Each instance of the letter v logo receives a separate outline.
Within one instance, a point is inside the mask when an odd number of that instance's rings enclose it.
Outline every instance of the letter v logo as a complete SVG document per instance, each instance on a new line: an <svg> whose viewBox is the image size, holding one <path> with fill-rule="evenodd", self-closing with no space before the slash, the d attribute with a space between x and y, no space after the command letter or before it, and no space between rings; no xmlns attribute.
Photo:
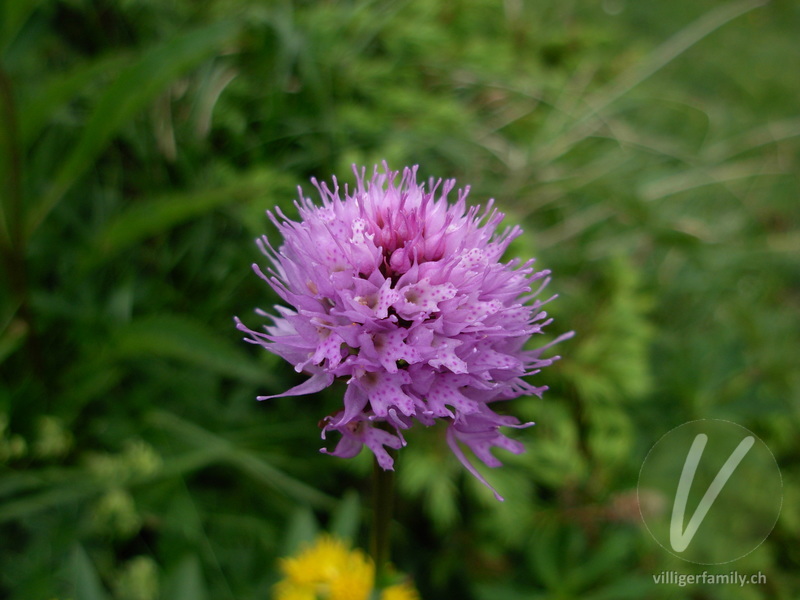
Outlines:
<svg viewBox="0 0 800 600"><path fill-rule="evenodd" d="M669 530L670 544L673 550L680 553L688 547L708 512L732 474L752 447L755 441L753 436L745 437L728 458L706 491L684 530L683 526L688 498L698 465L704 451L708 439L707 435L701 433L696 435L685 461L677 488Z"/></svg>

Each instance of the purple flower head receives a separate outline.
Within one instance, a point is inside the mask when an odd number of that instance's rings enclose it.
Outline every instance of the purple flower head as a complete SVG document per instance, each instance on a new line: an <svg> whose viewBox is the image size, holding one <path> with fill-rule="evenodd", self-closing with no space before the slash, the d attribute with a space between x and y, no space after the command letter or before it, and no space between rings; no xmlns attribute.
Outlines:
<svg viewBox="0 0 800 600"><path fill-rule="evenodd" d="M523 231L517 226L496 231L503 217L490 199L485 209L465 203L469 188L457 191L455 203L447 201L455 185L454 179L417 184L417 167L392 173L384 162L383 171L375 167L371 180L356 170L357 186L341 194L335 177L331 188L312 179L323 200L319 207L300 193L300 222L292 221L279 210L267 213L283 236L284 244L275 250L264 235L257 243L273 264L265 274L256 264L253 268L291 308L276 305L272 324L254 332L236 318L237 328L248 334L246 341L258 344L293 364L296 371L311 374L307 381L281 394L260 399L316 393L342 377L347 383L342 410L324 419L322 437L333 431L342 435L334 449L321 451L339 457L354 457L366 444L383 469L393 469L393 460L386 448L399 449L406 444L401 432L418 422L428 427L440 419L448 424L447 439L452 450L469 471L489 486L463 453L462 443L490 468L502 464L490 451L495 446L517 454L524 450L522 444L501 434L499 427L526 427L533 424L493 412L492 404L527 394L541 395L547 386L534 386L523 380L559 358L542 358L542 352L557 341L537 349L523 349L527 341L551 322L537 297L549 280L549 271L534 271L533 260L500 262L505 249Z"/></svg>

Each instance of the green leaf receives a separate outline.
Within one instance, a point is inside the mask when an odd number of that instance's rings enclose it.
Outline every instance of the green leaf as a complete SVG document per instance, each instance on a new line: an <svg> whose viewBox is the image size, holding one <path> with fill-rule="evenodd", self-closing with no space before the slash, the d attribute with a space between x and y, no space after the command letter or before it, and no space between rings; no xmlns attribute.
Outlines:
<svg viewBox="0 0 800 600"><path fill-rule="evenodd" d="M564 579L562 566L560 562L560 551L563 546L562 533L558 524L548 523L541 523L532 534L532 539L529 548L529 563L533 572L537 577L550 592L559 592L566 591L571 587L569 582Z"/></svg>
<svg viewBox="0 0 800 600"><path fill-rule="evenodd" d="M607 586L597 591L589 592L582 592L580 596L583 600L634 600L642 598L669 597L676 597L671 595L668 586L660 586L664 588L663 594L658 589L654 595L654 588L652 576L646 575L633 575L614 581Z"/></svg>
<svg viewBox="0 0 800 600"><path fill-rule="evenodd" d="M25 496L19 499L14 499L0 504L0 523L25 517L38 512L74 502L82 501L98 493L102 486L85 478L78 478L72 483L48 489Z"/></svg>
<svg viewBox="0 0 800 600"><path fill-rule="evenodd" d="M220 206L237 202L246 202L264 194L265 190L271 189L271 180L275 175L260 171L252 174L244 175L239 183L211 190L195 191L188 193L170 195L133 205L110 222L95 241L92 260L106 260L123 250L146 238L168 230L181 223L206 213Z"/></svg>
<svg viewBox="0 0 800 600"><path fill-rule="evenodd" d="M38 6L43 0L10 0L0 4L0 54L4 53L14 40L25 23Z"/></svg>
<svg viewBox="0 0 800 600"><path fill-rule="evenodd" d="M309 485L292 477L266 461L262 456L236 445L224 437L166 411L155 411L149 414L147 421L153 426L170 431L177 438L183 439L186 443L214 454L219 462L225 462L240 470L248 476L270 488L284 493L295 501L318 508L329 509L336 504L333 498Z"/></svg>
<svg viewBox="0 0 800 600"><path fill-rule="evenodd" d="M134 115L148 104L168 85L182 74L222 48L240 29L237 21L222 21L174 38L168 42L146 52L134 64L123 70L101 96L81 135L59 169L42 201L32 209L27 226L29 235L36 229L79 177L89 169L113 137Z"/></svg>
<svg viewBox="0 0 800 600"><path fill-rule="evenodd" d="M284 547L284 556L290 556L295 554L299 551L306 545L312 543L319 532L319 525L311 509L305 506L297 508L292 515L287 532Z"/></svg>
<svg viewBox="0 0 800 600"><path fill-rule="evenodd" d="M206 600L207 596L205 588L200 561L196 555L191 555L183 559L177 566L168 578L164 586L162 597L172 600Z"/></svg>
<svg viewBox="0 0 800 600"><path fill-rule="evenodd" d="M511 582L505 581L504 582L476 583L473 590L478 600L552 600L554 596L544 593L537 593L529 589L522 590Z"/></svg>
<svg viewBox="0 0 800 600"><path fill-rule="evenodd" d="M569 565L567 576L574 585L574 589L581 590L589 590L596 586L612 572L619 565L627 564L630 558L635 555L636 533L631 534L626 530L617 530L609 528L601 540L598 547L592 548L590 552L585 553L585 558L578 564L573 563Z"/></svg>
<svg viewBox="0 0 800 600"><path fill-rule="evenodd" d="M15 352L23 343L29 333L28 327L20 320L12 320L8 325L5 330L0 333L0 365L4 362L6 358Z"/></svg>
<svg viewBox="0 0 800 600"><path fill-rule="evenodd" d="M332 515L329 531L334 536L344 540L355 540L358 534L359 528L361 521L361 504L359 495L356 491L351 489L346 491Z"/></svg>
<svg viewBox="0 0 800 600"><path fill-rule="evenodd" d="M80 544L74 546L70 554L69 561L69 572L71 583L73 587L72 594L76 599L85 600L107 600L107 596L103 588L99 575L86 552Z"/></svg>
<svg viewBox="0 0 800 600"><path fill-rule="evenodd" d="M108 75L119 71L125 63L130 61L131 56L115 54L98 58L86 64L82 64L67 72L57 74L35 89L25 101L24 110L19 113L20 142L23 147L28 147L60 108L89 86L96 79L104 75Z"/></svg>
<svg viewBox="0 0 800 600"><path fill-rule="evenodd" d="M113 338L112 347L117 355L123 357L157 357L182 361L231 377L263 385L277 385L274 375L249 357L229 340L198 321L176 315L160 315L138 319L120 329Z"/></svg>

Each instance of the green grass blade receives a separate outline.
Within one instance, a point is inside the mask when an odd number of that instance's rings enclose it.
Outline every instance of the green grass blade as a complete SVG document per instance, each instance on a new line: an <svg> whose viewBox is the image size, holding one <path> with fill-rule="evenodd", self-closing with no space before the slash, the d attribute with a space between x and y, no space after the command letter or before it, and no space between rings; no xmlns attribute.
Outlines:
<svg viewBox="0 0 800 600"><path fill-rule="evenodd" d="M15 319L10 322L6 328L0 334L0 365L11 355L22 346L29 332L28 327L20 320Z"/></svg>
<svg viewBox="0 0 800 600"><path fill-rule="evenodd" d="M295 554L302 550L305 546L310 545L319 534L319 525L311 509L305 506L299 506L293 513L290 519L285 539L283 545L283 555L290 556Z"/></svg>
<svg viewBox="0 0 800 600"><path fill-rule="evenodd" d="M205 600L207 599L200 561L197 556L192 555L183 559L177 566L174 571L165 583L163 597L172 600Z"/></svg>
<svg viewBox="0 0 800 600"><path fill-rule="evenodd" d="M542 152L536 156L536 161L544 163L549 162L563 155L577 143L594 133L603 124L595 118L637 86L658 72L696 44L729 22L742 15L766 4L768 0L745 0L726 4L711 10L667 40L657 48L644 60L625 71L607 85L588 97L585 102L586 110L576 118L562 135L553 144L544 146Z"/></svg>
<svg viewBox="0 0 800 600"><path fill-rule="evenodd" d="M91 261L107 260L121 251L147 238L165 231L188 220L202 215L220 206L238 202L246 202L263 194L265 189L269 189L269 173L259 172L251 175L244 175L239 183L221 188L167 196L135 204L120 214L109 223L95 240Z"/></svg>
<svg viewBox="0 0 800 600"><path fill-rule="evenodd" d="M756 159L724 163L720 165L697 169L689 170L648 182L641 186L639 193L642 198L647 201L653 201L699 188L705 186L723 184L758 177L788 175L787 170L760 158Z"/></svg>
<svg viewBox="0 0 800 600"><path fill-rule="evenodd" d="M26 518L39 512L75 503L84 502L110 488L114 483L100 481L93 477L70 469L46 469L23 474L5 474L0 487L0 496L11 496L0 503L0 523ZM135 476L125 481L126 485L136 486L149 484L155 481L167 480L174 477L181 477L210 465L224 462L228 458L225 448L198 448L178 456L170 457L163 467L154 473Z"/></svg>
<svg viewBox="0 0 800 600"><path fill-rule="evenodd" d="M8 0L0 4L0 54L4 53L14 40L25 23L38 6L44 0Z"/></svg>
<svg viewBox="0 0 800 600"><path fill-rule="evenodd" d="M707 13L680 31L654 50L646 60L623 73L607 87L598 91L589 101L589 111L582 119L586 119L602 111L647 79L663 68L696 44L721 27L738 17L766 4L768 0L746 0L722 5Z"/></svg>
<svg viewBox="0 0 800 600"><path fill-rule="evenodd" d="M44 510L84 500L96 494L103 489L103 485L78 477L72 482L15 499L0 504L0 523L25 517Z"/></svg>
<svg viewBox="0 0 800 600"><path fill-rule="evenodd" d="M722 162L730 160L742 154L773 145L793 138L800 137L800 118L795 117L761 124L753 129L738 134L729 139L722 140L707 148L704 154L713 161Z"/></svg>
<svg viewBox="0 0 800 600"><path fill-rule="evenodd" d="M361 521L361 504L359 494L354 490L347 490L332 515L329 530L331 534L341 539L353 541L357 539L359 528Z"/></svg>
<svg viewBox="0 0 800 600"><path fill-rule="evenodd" d="M19 118L20 136L21 145L27 148L36 138L57 111L77 95L85 90L92 82L105 74L117 72L130 60L130 56L117 54L98 58L87 64L83 64L66 73L59 73L35 89L30 98L26 100L24 110L20 112Z"/></svg>
<svg viewBox="0 0 800 600"><path fill-rule="evenodd" d="M73 597L82 600L107 600L107 596L104 590L99 576L95 567L84 549L78 544L73 547L69 559L69 573L73 589Z"/></svg>
<svg viewBox="0 0 800 600"><path fill-rule="evenodd" d="M139 111L148 104L168 85L185 72L221 49L238 31L238 23L234 21L223 21L175 38L164 44L146 52L133 64L121 72L114 83L107 88L100 98L81 135L60 167L43 199L32 209L27 225L28 235L36 229L79 177L89 169L116 133Z"/></svg>
<svg viewBox="0 0 800 600"><path fill-rule="evenodd" d="M225 438L166 411L155 411L148 416L148 422L155 427L169 431L193 447L218 450L221 460L236 467L255 480L283 493L302 503L319 508L330 509L335 505L335 500L326 494L294 478L268 463L256 454L234 444Z"/></svg>
<svg viewBox="0 0 800 600"><path fill-rule="evenodd" d="M161 315L141 318L121 328L113 339L112 346L117 356L124 357L157 357L177 360L196 365L230 377L262 385L276 384L274 376L231 342L235 337L228 338L217 334L214 330L195 320L175 315Z"/></svg>

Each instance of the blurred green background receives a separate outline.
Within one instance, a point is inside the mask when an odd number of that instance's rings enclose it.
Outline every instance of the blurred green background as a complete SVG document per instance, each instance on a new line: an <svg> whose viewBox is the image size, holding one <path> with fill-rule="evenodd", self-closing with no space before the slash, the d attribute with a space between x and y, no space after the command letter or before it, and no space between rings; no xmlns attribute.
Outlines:
<svg viewBox="0 0 800 600"><path fill-rule="evenodd" d="M278 359L241 342L231 317L258 326L253 307L268 308L278 300L249 267L261 258L252 240L265 231L277 242L263 211L278 204L292 216L297 184L311 194L308 178L352 180L350 164L420 165L422 177L456 177L477 204L490 197L527 232L511 251L554 271L551 335L574 329L578 335L556 349L565 358L533 380L551 387L544 399L516 399L509 411L538 424L517 434L529 451L486 475L508 500L498 504L452 457L438 429L415 431L397 460L398 497L393 556L399 569L413 576L424 598L483 600L674 598L800 598L800 375L797 367L800 329L800 111L800 5L793 0L754 1L514 0L286 1L228 0L6 0L0 4L0 174L3 277L0 300L0 596L14 600L217 600L267 598L278 575L274 563L320 526L366 545L370 460L365 453L350 462L321 456L317 420L341 403L340 387L317 396L256 402L255 396L279 392L302 379ZM764 572L767 585L658 587L652 577L668 568L688 573L716 570L676 560L655 543L642 525L636 498L637 475L648 450L669 429L696 418L727 418L758 433L775 455L783 475L783 510L773 533L755 552L717 571Z"/></svg>

